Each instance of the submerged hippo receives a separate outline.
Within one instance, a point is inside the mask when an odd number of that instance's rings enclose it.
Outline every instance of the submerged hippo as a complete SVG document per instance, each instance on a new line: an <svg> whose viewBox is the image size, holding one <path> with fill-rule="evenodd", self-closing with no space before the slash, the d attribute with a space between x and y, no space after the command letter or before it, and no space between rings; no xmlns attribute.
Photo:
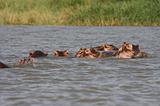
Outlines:
<svg viewBox="0 0 160 106"><path fill-rule="evenodd" d="M95 49L91 48L80 48L80 50L76 53L75 57L81 58L85 58L83 57L88 58L94 58L98 57L99 53L99 51L98 53Z"/></svg>
<svg viewBox="0 0 160 106"><path fill-rule="evenodd" d="M23 57L25 58L21 58L19 61L20 66L21 65L28 64L32 64L34 62L34 58L28 57Z"/></svg>
<svg viewBox="0 0 160 106"><path fill-rule="evenodd" d="M10 67L5 64L1 62L0 63L0 68L8 68Z"/></svg>
<svg viewBox="0 0 160 106"><path fill-rule="evenodd" d="M91 59L98 58L103 58L113 56L114 53L113 52L105 51L101 52L96 50L97 49L91 48L82 48L76 53L75 57L82 58L82 57L89 58L93 58Z"/></svg>
<svg viewBox="0 0 160 106"><path fill-rule="evenodd" d="M53 52L53 56L56 57L68 57L69 55L69 51L67 50L61 51L57 50Z"/></svg>
<svg viewBox="0 0 160 106"><path fill-rule="evenodd" d="M115 46L111 44L105 44L101 45L93 48L96 50L101 51L118 51L118 48Z"/></svg>
<svg viewBox="0 0 160 106"><path fill-rule="evenodd" d="M88 48L84 51L85 57L90 58L94 58L92 59L96 58L100 58L101 57L101 53L92 48Z"/></svg>
<svg viewBox="0 0 160 106"><path fill-rule="evenodd" d="M48 52L44 51L46 52L39 51L41 50L35 50L37 51L32 51L29 53L29 57L34 58L42 57L46 57L48 54Z"/></svg>

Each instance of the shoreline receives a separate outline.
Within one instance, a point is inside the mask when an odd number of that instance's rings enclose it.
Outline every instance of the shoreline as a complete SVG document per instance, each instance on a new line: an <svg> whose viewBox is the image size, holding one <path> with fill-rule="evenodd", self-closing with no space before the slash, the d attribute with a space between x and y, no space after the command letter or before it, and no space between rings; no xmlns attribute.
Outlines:
<svg viewBox="0 0 160 106"><path fill-rule="evenodd" d="M31 25L23 24L9 24L1 25L0 23L0 27L12 27L13 25L13 27L17 26L28 27L61 27L59 28L72 27L70 28L75 27L75 28L78 27L87 27L85 28L90 27L94 27L101 28L105 27L103 28L108 27L136 27L134 28L139 27L153 27L151 28L156 27L154 28L159 27L160 27L160 25L153 26L151 25L142 26L144 25L117 25L111 26L107 25L109 26L104 26L90 25L48 25L50 24L46 25L48 24L44 25L46 24L42 25L38 25L32 24L34 25L29 24Z"/></svg>

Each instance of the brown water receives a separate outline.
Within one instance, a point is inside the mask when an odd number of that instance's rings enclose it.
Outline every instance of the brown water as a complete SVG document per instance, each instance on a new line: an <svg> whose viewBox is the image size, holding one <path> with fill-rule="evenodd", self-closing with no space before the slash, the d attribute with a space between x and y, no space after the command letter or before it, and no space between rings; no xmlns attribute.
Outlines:
<svg viewBox="0 0 160 106"><path fill-rule="evenodd" d="M0 69L0 105L3 106L160 106L160 55L159 57L160 50L160 27L64 27L42 26L0 26L0 61L10 65L13 68L5 69ZM50 54L54 50L62 50L69 49L73 56L77 50L78 51L80 47L90 47L99 45L105 43L111 43L119 47L123 41L128 41L140 45L142 50L150 53L151 57L142 59L116 59L112 58L100 59L89 59L67 58L54 58L50 55L46 58L38 59L34 65L29 65L20 67L16 67L19 58L27 56L30 50L47 50Z"/></svg>

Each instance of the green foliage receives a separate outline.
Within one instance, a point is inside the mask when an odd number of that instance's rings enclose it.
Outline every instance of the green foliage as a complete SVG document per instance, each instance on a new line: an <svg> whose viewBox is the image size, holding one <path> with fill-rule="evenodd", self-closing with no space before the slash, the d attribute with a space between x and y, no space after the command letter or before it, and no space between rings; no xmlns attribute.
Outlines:
<svg viewBox="0 0 160 106"><path fill-rule="evenodd" d="M60 25L150 25L159 26L160 24L160 0L0 0L0 24L30 24L39 25L43 24Z"/></svg>

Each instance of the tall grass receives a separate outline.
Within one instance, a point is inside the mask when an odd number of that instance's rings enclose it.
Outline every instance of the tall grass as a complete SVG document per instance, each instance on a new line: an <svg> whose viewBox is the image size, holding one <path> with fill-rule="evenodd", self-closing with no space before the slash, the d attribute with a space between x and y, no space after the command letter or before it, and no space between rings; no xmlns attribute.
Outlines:
<svg viewBox="0 0 160 106"><path fill-rule="evenodd" d="M98 26L113 25L134 25L155 26L159 26L160 24L160 0L0 0L0 25L18 24L37 25L94 25Z"/></svg>

